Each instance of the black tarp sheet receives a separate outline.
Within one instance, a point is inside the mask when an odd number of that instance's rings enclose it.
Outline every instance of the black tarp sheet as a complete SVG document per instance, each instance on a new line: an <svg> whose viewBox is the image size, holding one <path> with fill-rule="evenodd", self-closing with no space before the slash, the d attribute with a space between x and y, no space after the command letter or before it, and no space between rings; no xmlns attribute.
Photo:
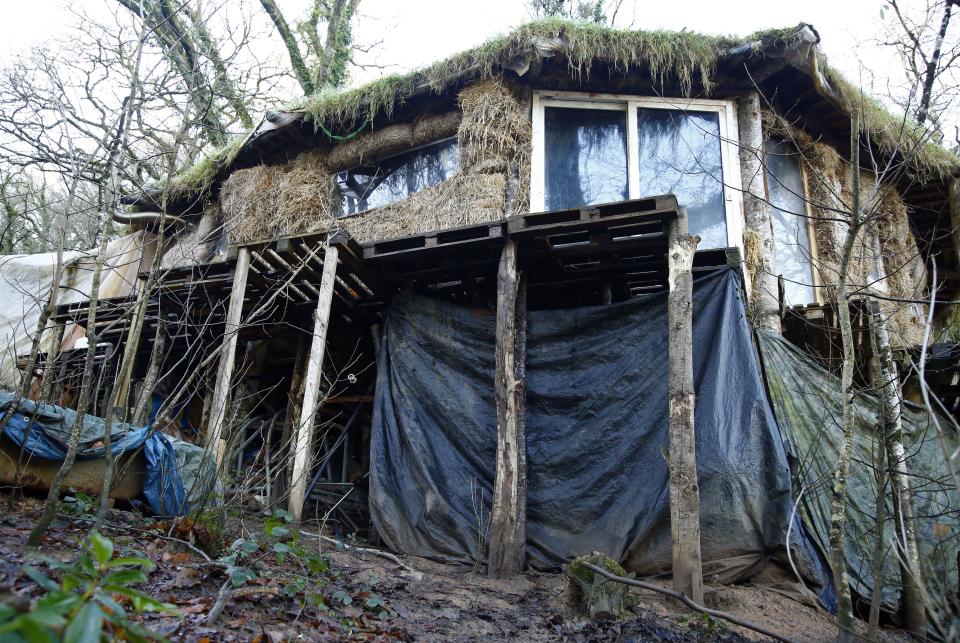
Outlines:
<svg viewBox="0 0 960 643"><path fill-rule="evenodd" d="M527 367L527 449L528 465L527 548L532 565L551 568L595 549L623 562L627 569L645 575L669 571L671 560L667 463L667 349L666 292L611 305L529 313ZM494 357L494 313L413 295L396 297L387 311L381 346L371 442L370 508L377 531L391 548L416 555L465 561L477 561L488 519L495 460ZM790 477L784 449L765 396L735 271L730 268L695 280L693 317L697 455L701 498L702 549L705 575L728 583L751 576L784 544L791 507ZM793 554L810 574L827 583L819 556L798 524Z"/></svg>

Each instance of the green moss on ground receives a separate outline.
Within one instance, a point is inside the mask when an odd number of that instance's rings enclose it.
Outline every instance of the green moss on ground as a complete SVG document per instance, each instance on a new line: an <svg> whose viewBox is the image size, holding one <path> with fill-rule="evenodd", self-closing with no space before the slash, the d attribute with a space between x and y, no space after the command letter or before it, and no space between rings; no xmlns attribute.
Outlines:
<svg viewBox="0 0 960 643"><path fill-rule="evenodd" d="M576 558L564 567L564 572L570 581L567 594L568 608L575 614L587 616L594 619L619 619L630 616L625 604L629 589L627 585L609 580L587 568L583 563L589 563L618 576L628 577L626 571L613 559L599 552Z"/></svg>

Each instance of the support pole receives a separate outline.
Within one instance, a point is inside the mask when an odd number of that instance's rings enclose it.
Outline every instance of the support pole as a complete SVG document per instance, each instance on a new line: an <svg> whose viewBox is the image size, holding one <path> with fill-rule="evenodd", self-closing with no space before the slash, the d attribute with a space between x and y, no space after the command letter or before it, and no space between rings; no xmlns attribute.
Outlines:
<svg viewBox="0 0 960 643"><path fill-rule="evenodd" d="M688 235L686 213L682 211L668 227L668 325L669 481L673 562L673 588L696 602L703 603L703 593L699 515L699 492L696 463L694 418L695 396L693 377L692 334L692 263L699 237Z"/></svg>
<svg viewBox="0 0 960 643"><path fill-rule="evenodd" d="M323 261L323 270L314 319L314 325L304 387L304 397L295 437L294 460L288 510L297 525L301 521L302 513L309 473L315 418L317 410L322 369L338 262L338 248L334 245L328 245Z"/></svg>
<svg viewBox="0 0 960 643"><path fill-rule="evenodd" d="M779 334L781 333L778 296L778 280L773 272L774 252L771 208L768 199L763 158L763 136L760 97L757 91L749 91L738 97L738 119L740 143L739 152L743 189L745 260L749 275L749 286L754 323L760 328Z"/></svg>
<svg viewBox="0 0 960 643"><path fill-rule="evenodd" d="M222 436L227 414L227 408L235 359L236 350L250 261L250 249L241 246L237 257L220 358L213 395L213 399L208 429L207 448L215 452L218 469L222 464L225 453L225 441Z"/></svg>
<svg viewBox="0 0 960 643"><path fill-rule="evenodd" d="M121 409L122 420L127 421L129 416L129 407L130 387L134 366L134 360L138 349L146 312L149 304L149 298L146 292L147 280L143 278L137 278L137 287L134 292L138 299L128 330L123 355L121 359L121 365L125 367L120 374L120 379L114 390L112 402L115 411Z"/></svg>
<svg viewBox="0 0 960 643"><path fill-rule="evenodd" d="M490 524L488 575L492 578L500 578L522 570L525 562L526 472L525 421L526 290L523 278L518 272L516 240L506 239L502 253L498 275L498 299L496 325L496 363L495 400L497 412L497 435L496 474Z"/></svg>
<svg viewBox="0 0 960 643"><path fill-rule="evenodd" d="M950 216L951 232L951 236L954 254L958 266L960 266L960 178L953 178L949 180L948 189L948 200Z"/></svg>

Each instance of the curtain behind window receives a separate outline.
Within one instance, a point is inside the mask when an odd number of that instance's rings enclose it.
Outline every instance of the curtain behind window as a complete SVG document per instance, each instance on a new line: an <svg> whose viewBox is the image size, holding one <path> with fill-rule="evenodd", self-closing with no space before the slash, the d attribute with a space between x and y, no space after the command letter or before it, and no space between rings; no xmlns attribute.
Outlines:
<svg viewBox="0 0 960 643"><path fill-rule="evenodd" d="M815 296L804 183L800 156L789 142L767 140L764 145L768 197L772 205L772 222L774 251L773 272L784 277L785 300L788 305L802 305L816 302Z"/></svg>
<svg viewBox="0 0 960 643"><path fill-rule="evenodd" d="M642 108L638 112L639 172L641 195L675 194L680 206L687 209L690 233L702 237L698 249L727 247L726 218L722 179L721 143L718 113Z"/></svg>
<svg viewBox="0 0 960 643"><path fill-rule="evenodd" d="M620 201L628 198L626 137L626 115L625 111L569 108L546 107L544 111L545 123L545 206L548 211L572 208L593 204Z"/></svg>

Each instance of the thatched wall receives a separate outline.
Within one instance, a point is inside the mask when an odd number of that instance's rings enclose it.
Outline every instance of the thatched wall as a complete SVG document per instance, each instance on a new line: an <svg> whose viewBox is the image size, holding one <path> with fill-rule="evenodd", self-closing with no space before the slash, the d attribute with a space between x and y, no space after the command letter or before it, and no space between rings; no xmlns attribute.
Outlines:
<svg viewBox="0 0 960 643"><path fill-rule="evenodd" d="M504 219L505 198L507 181L505 173L467 173L459 174L444 182L416 193L404 201L389 205L355 216L344 218L337 221L337 226L348 231L353 238L363 243L443 229Z"/></svg>
<svg viewBox="0 0 960 643"><path fill-rule="evenodd" d="M275 238L287 235L327 230L331 224L337 205L334 197L332 180L323 155L317 152L308 152L285 164L273 166L263 165L236 171L224 182L220 195L220 203L224 216L228 240L232 244Z"/></svg>
<svg viewBox="0 0 960 643"><path fill-rule="evenodd" d="M767 112L764 116L764 126L767 131L789 139L797 146L805 165L816 251L813 264L821 287L819 295L822 301L834 301L847 228L845 221L852 199L852 166L832 147L816 139ZM884 278L880 284L870 284L870 275L874 262L874 253L864 231L857 240L848 271L849 288L851 292L869 286L891 297L909 299L921 297L926 285L924 265L908 221L908 208L894 187L875 184L876 180L872 173L861 170L861 211L869 215L876 215L877 222L871 233L878 236ZM917 344L921 341L926 307L914 304L882 301L880 305L888 320L892 343L900 346Z"/></svg>
<svg viewBox="0 0 960 643"><path fill-rule="evenodd" d="M161 269L183 267L213 261L225 257L225 253L221 254L217 252L223 245L223 218L219 205L214 203L208 206L205 212L195 226L179 233L169 244L161 260Z"/></svg>
<svg viewBox="0 0 960 643"><path fill-rule="evenodd" d="M466 87L459 96L460 111L423 117L413 122L396 124L336 145L326 156L317 151L305 153L283 165L259 166L234 172L223 184L220 197L229 243L241 243L295 234L336 229L346 230L361 243L506 218L509 201L511 213L528 210L531 123L528 106L518 99L513 89L498 81L488 81ZM448 180L413 195L403 201L344 218L336 218L340 205L332 174L457 133L462 168Z"/></svg>

